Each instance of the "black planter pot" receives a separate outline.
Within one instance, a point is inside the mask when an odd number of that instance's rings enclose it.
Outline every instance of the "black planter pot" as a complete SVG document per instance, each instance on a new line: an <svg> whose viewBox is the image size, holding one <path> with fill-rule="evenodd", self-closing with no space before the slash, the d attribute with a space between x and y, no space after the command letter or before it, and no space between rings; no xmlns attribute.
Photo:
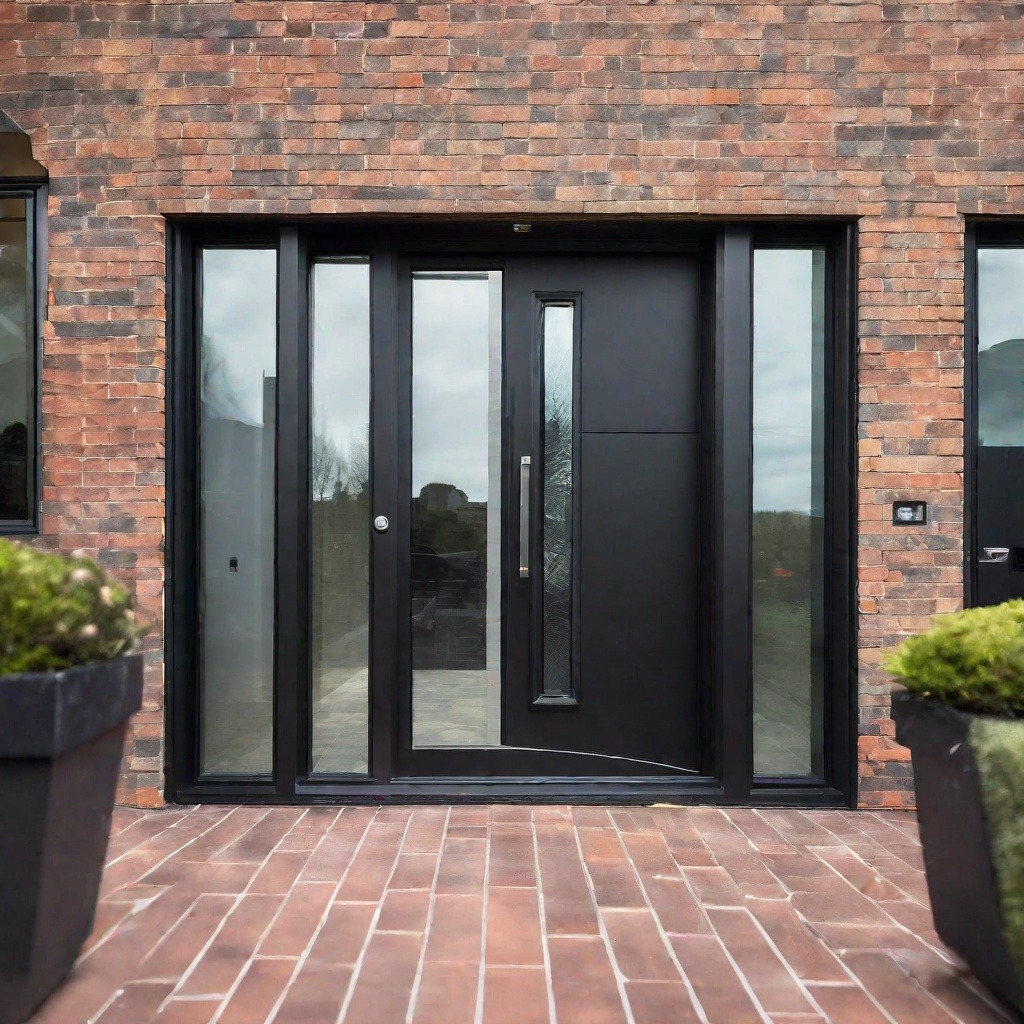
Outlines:
<svg viewBox="0 0 1024 1024"><path fill-rule="evenodd" d="M59 672L0 677L0 976L0 1024L20 1024L68 974L92 926L108 839L127 721L142 703L142 655L131 655L106 663L83 666Z"/></svg>
<svg viewBox="0 0 1024 1024"><path fill-rule="evenodd" d="M937 933L967 963L977 978L1005 1001L1023 1009L1021 985L1005 937L1001 900L993 853L993 839L984 809L981 774L969 736L973 716L903 692L893 696L892 712L898 742L911 749L919 823L928 889Z"/></svg>

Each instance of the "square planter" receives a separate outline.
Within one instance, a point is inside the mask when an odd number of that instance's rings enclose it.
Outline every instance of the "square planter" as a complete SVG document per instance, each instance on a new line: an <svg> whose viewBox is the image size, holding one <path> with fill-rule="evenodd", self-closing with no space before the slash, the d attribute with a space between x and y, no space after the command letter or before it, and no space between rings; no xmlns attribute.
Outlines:
<svg viewBox="0 0 1024 1024"><path fill-rule="evenodd" d="M143 655L135 654L104 663L81 666L54 673L37 673L0 677L0 865L0 1024L20 1024L68 975L92 926L106 851L127 720L141 706Z"/></svg>
<svg viewBox="0 0 1024 1024"><path fill-rule="evenodd" d="M1024 751L1024 721L998 719L965 713L931 700L901 693L893 696L892 711L898 742L911 749L923 856L936 931L943 941L960 955L979 980L1005 1001L1023 1010L1021 981L1022 943L1019 884L1024 866L1024 851L1017 838L1017 830L1024 825L1002 811L1006 804L1000 778L1007 762L999 750ZM993 729L998 730L995 744L996 758L979 756L979 750L992 750ZM1017 779L1010 782L1019 790L1024 780Z"/></svg>

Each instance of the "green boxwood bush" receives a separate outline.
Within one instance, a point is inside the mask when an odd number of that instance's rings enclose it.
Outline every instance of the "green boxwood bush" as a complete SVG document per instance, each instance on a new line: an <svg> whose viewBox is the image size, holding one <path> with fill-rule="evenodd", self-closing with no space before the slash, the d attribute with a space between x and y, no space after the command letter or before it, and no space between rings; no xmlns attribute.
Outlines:
<svg viewBox="0 0 1024 1024"><path fill-rule="evenodd" d="M145 629L136 623L130 595L84 555L74 551L70 556L37 550L21 543L0 539L0 675L27 672L57 670L77 665L114 659L132 648Z"/></svg>
<svg viewBox="0 0 1024 1024"><path fill-rule="evenodd" d="M931 627L922 634L906 639L883 659L883 666L913 694L931 698L963 711L1012 718L1024 717L1024 600L1016 599L996 606L973 608L949 615L936 616Z"/></svg>

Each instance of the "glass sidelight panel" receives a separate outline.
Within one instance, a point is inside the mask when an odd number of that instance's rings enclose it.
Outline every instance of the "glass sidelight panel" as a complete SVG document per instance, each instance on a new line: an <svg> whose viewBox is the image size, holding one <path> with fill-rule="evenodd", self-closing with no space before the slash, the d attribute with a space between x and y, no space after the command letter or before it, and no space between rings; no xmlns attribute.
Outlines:
<svg viewBox="0 0 1024 1024"><path fill-rule="evenodd" d="M977 250L977 350L967 354L975 360L977 399L975 427L975 485L973 498L974 554L974 601L983 606L1024 597L1024 512L1017 487L1008 482L1020 480L1024 472L1024 306L1021 285L1024 280L1024 249L1018 245L984 245ZM972 440L968 423L968 451Z"/></svg>
<svg viewBox="0 0 1024 1024"><path fill-rule="evenodd" d="M314 773L367 773L368 767L370 565L370 462L369 439L370 379L370 266L366 260L319 261L313 266L311 493L312 690L311 695L312 732L311 769Z"/></svg>
<svg viewBox="0 0 1024 1024"><path fill-rule="evenodd" d="M978 248L978 349L977 364L978 396L978 446L989 448L1007 448L1024 447L1024 403L1020 400L1024 389L1024 294L1020 288L1024 277L1024 248Z"/></svg>
<svg viewBox="0 0 1024 1024"><path fill-rule="evenodd" d="M487 272L418 272L413 275L412 332L412 480L411 593L413 745L419 747L487 746L500 745L501 645L501 470L502 436L501 403L502 274Z"/></svg>
<svg viewBox="0 0 1024 1024"><path fill-rule="evenodd" d="M823 776L824 608L825 305L825 249L777 249L754 250L753 403L752 643L754 710L754 772L760 776Z"/></svg>
<svg viewBox="0 0 1024 1024"><path fill-rule="evenodd" d="M546 302L543 307L542 338L544 380L543 385L543 452L542 659L542 695L546 697L569 697L573 696L572 655L574 397L574 333L575 305L571 302Z"/></svg>
<svg viewBox="0 0 1024 1024"><path fill-rule="evenodd" d="M273 733L275 420L277 369L276 251L271 249L207 248L201 253L200 368L200 611L201 771L205 773L269 775L272 771Z"/></svg>

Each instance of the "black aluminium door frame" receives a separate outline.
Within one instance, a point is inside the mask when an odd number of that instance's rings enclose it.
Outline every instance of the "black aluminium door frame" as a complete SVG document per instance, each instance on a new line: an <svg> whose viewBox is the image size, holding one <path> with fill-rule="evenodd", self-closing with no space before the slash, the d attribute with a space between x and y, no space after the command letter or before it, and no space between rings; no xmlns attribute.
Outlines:
<svg viewBox="0 0 1024 1024"><path fill-rule="evenodd" d="M978 522L979 481L978 422L979 272L978 251L982 248L1024 248L1024 219L1009 217L989 218L975 217L966 219L964 235L964 268L965 308L963 348L964 360L964 418L963 595L964 607L978 606L982 601L978 580L978 559L979 549Z"/></svg>
<svg viewBox="0 0 1024 1024"><path fill-rule="evenodd" d="M168 574L166 592L166 795L170 801L294 802L559 801L643 803L657 801L845 806L856 802L855 481L855 342L856 226L852 221L699 225L682 222L534 222L532 236L513 232L512 222L323 220L233 220L174 217L167 234L168 298ZM493 257L516 252L696 252L700 257L704 408L709 419L702 468L707 504L701 562L710 586L700 625L709 675L701 733L706 765L698 779L560 779L400 778L393 771L397 739L395 641L404 610L397 606L400 536L397 527L374 545L373 630L369 776L305 779L299 769L308 753L308 722L300 722L306 701L302 603L281 608L284 586L298 584L298 568L277 576L275 632L288 628L296 634L277 645L275 692L275 781L198 779L196 672L197 430L195 260L200 245L273 245L279 252L279 353L281 373L293 368L297 377L281 391L292 396L285 442L308 441L309 350L307 265L313 254L370 256L373 348L373 511L393 515L401 506L395 425L398 409L401 348L398 310L399 256ZM736 583L750 578L749 482L741 476L750 463L750 366L752 306L752 264L754 244L825 245L830 259L827 302L830 341L827 551L830 644L826 709L826 779L753 781L750 658L750 600ZM299 535L308 514L301 459L277 481L278 567L285 552L299 560L308 540Z"/></svg>

